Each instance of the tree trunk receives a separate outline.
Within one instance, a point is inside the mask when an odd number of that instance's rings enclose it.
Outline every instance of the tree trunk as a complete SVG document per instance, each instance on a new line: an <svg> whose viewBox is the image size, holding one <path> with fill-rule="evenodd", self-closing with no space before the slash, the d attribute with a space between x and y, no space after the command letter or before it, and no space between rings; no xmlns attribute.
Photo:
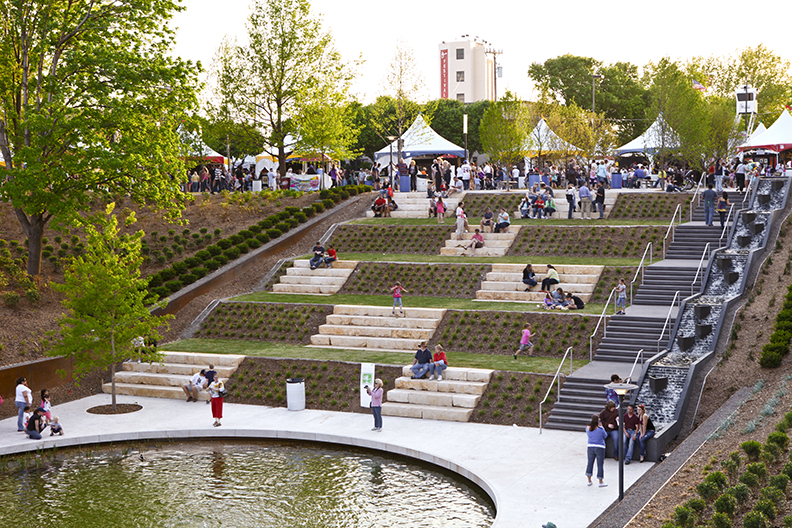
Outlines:
<svg viewBox="0 0 792 528"><path fill-rule="evenodd" d="M117 411L116 410L116 396L115 373L115 363L113 363L110 368L111 370L111 407L113 412Z"/></svg>
<svg viewBox="0 0 792 528"><path fill-rule="evenodd" d="M48 219L41 213L34 215L28 216L20 209L16 208L15 212L28 239L28 256L27 271L29 275L34 276L40 275L41 271L41 263L42 241L45 226Z"/></svg>

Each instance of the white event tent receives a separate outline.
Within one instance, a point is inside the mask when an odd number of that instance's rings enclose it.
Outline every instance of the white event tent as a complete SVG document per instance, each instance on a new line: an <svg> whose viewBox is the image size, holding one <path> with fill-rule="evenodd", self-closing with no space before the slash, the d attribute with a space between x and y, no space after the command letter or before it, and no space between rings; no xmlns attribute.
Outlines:
<svg viewBox="0 0 792 528"><path fill-rule="evenodd" d="M679 147L680 144L676 133L665 121L661 113L648 129L640 136L634 139L616 150L616 156L631 153L643 153L651 157L664 147L672 149Z"/></svg>
<svg viewBox="0 0 792 528"><path fill-rule="evenodd" d="M776 153L792 148L792 117L788 110L784 110L777 120L765 131L760 134L753 133L748 141L738 149L743 151L748 150L764 149L772 151Z"/></svg>
<svg viewBox="0 0 792 528"><path fill-rule="evenodd" d="M582 150L563 139L554 132L542 117L527 138L525 146L529 159L540 155L544 156L561 154L564 155L582 152Z"/></svg>
<svg viewBox="0 0 792 528"><path fill-rule="evenodd" d="M447 140L435 132L420 113L411 126L402 136L403 141L402 156L407 162L414 157L426 155L445 155L464 156L464 148L458 146ZM376 162L387 165L391 152L394 157L393 161L397 163L398 149L398 139L375 153L374 157Z"/></svg>

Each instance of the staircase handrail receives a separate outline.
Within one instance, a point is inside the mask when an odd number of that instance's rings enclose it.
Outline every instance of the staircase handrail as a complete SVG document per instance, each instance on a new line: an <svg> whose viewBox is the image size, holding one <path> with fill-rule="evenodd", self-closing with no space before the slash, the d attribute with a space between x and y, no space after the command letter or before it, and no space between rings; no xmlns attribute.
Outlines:
<svg viewBox="0 0 792 528"><path fill-rule="evenodd" d="M614 288L611 292L606 302L602 312L595 328L593 332L590 337L590 361L594 360L593 359L593 339L597 333L601 323L606 316L607 308L617 288ZM606 332L607 324L604 328L604 334L606 337Z"/></svg>
<svg viewBox="0 0 792 528"><path fill-rule="evenodd" d="M548 398L553 387L553 383L557 381L557 385L558 401L560 401L560 371L568 355L569 355L570 367L570 376L573 372L572 361L572 346L567 348L567 349L559 364L558 368L554 377L543 400L539 405L539 417L540 435L542 432L542 406Z"/></svg>
<svg viewBox="0 0 792 528"><path fill-rule="evenodd" d="M631 382L634 370L640 356L642 366L645 362L643 356L644 349L642 348L636 353L636 357L630 372L630 375L626 378L624 382L627 383Z"/></svg>
<svg viewBox="0 0 792 528"><path fill-rule="evenodd" d="M744 196L742 201L742 205L745 206L745 200L749 198L751 196L751 192L750 192L753 181L749 177L749 181L747 187L746 185Z"/></svg>
<svg viewBox="0 0 792 528"><path fill-rule="evenodd" d="M701 256L695 276L691 284L691 296L695 295L694 294L694 290L695 284L698 279L700 273L706 256L707 256L709 251L710 243L708 242L705 247Z"/></svg>
<svg viewBox="0 0 792 528"><path fill-rule="evenodd" d="M660 348L660 343L662 340L669 321L672 312L675 304L680 293L680 291L676 291L673 299L668 311L663 327L661 331L660 336L657 341L657 351L659 354Z"/></svg>
<svg viewBox="0 0 792 528"><path fill-rule="evenodd" d="M648 242L648 243L638 267L638 268L634 277L630 284L630 305L632 305L633 297L633 285L637 280L639 274L641 274L641 284L643 284L643 278L644 276L642 272L643 270L645 259L647 255L647 251L649 252L650 264L651 266L652 262L653 246L652 242Z"/></svg>
<svg viewBox="0 0 792 528"><path fill-rule="evenodd" d="M672 238L672 243L674 240L674 233L673 235L674 222L676 219L677 213L679 213L680 219L680 224L682 223L682 219L681 214L682 216L681 208L682 204L681 203L677 205L675 210L663 241L663 258L665 258L666 252L666 241L670 234Z"/></svg>
<svg viewBox="0 0 792 528"><path fill-rule="evenodd" d="M693 198L691 199L690 206L690 221L693 221L693 211L695 206L697 206L696 199L698 195L706 174L707 173L703 172L696 187Z"/></svg>
<svg viewBox="0 0 792 528"><path fill-rule="evenodd" d="M733 211L735 204L732 204L730 208L729 213L724 224L723 230L721 235L719 239L719 247L723 247L722 245L722 241L729 227L729 222L733 213Z"/></svg>

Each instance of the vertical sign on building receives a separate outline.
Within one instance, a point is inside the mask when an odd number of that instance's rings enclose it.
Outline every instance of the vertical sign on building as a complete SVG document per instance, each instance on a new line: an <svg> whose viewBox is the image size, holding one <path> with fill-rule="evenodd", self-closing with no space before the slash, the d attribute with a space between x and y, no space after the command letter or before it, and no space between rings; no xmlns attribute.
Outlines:
<svg viewBox="0 0 792 528"><path fill-rule="evenodd" d="M440 74L441 82L441 93L440 97L446 100L449 96L449 90L448 83L449 85L448 72L448 56L449 50L447 49L440 50L441 70Z"/></svg>

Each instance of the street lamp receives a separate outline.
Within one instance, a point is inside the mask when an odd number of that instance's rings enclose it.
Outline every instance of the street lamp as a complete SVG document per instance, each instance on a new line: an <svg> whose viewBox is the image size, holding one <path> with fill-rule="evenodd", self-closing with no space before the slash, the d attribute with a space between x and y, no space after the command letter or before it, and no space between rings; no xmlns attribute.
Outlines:
<svg viewBox="0 0 792 528"><path fill-rule="evenodd" d="M468 114L466 113L464 114L463 115L463 129L465 148L465 160L468 160L468 144L467 140L468 130Z"/></svg>
<svg viewBox="0 0 792 528"><path fill-rule="evenodd" d="M390 160L389 164L388 171L389 182L393 185L393 180L392 182L393 177L392 166L393 168L392 156L393 150L392 146L393 142L397 139L397 136L386 136L386 138L389 142Z"/></svg>
<svg viewBox="0 0 792 528"><path fill-rule="evenodd" d="M604 78L603 77L603 75L599 74L593 74L592 77L592 113L595 113L595 80Z"/></svg>
<svg viewBox="0 0 792 528"><path fill-rule="evenodd" d="M628 392L638 388L637 385L629 383L610 383L603 386L606 388L615 391L619 398L619 437L617 450L619 455L619 501L623 500L624 496L624 461L625 455L624 440L623 401L624 397Z"/></svg>

